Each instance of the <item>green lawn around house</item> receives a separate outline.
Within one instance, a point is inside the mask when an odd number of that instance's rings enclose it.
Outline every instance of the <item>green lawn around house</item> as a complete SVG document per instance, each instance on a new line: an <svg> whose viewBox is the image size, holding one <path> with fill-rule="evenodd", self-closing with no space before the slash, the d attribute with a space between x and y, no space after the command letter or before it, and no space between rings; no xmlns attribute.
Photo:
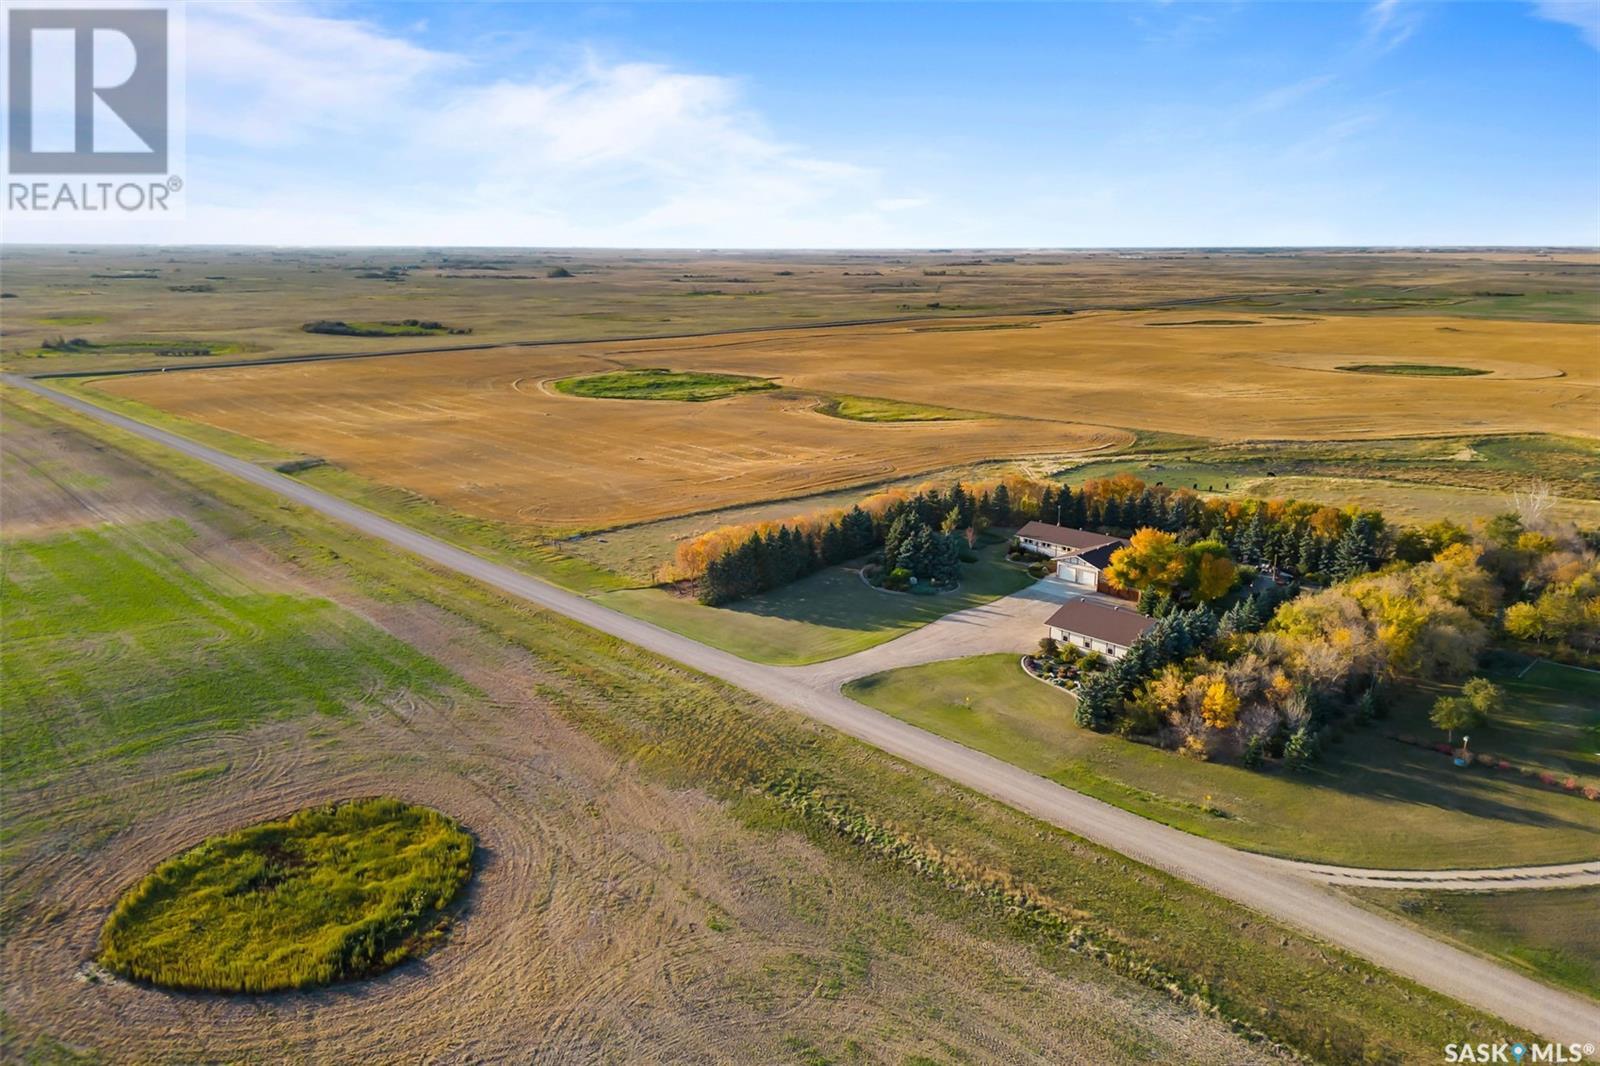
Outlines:
<svg viewBox="0 0 1600 1066"><path fill-rule="evenodd" d="M1288 857L1346 865L1391 868L1489 867L1579 861L1600 855L1600 804L1543 787L1516 774L1453 766L1447 756L1387 739L1383 731L1427 732L1426 709L1441 689L1422 690L1399 703L1390 719L1349 733L1307 772L1252 771L1228 764L1195 762L1153 747L1081 729L1072 723L1073 697L1026 676L1014 655L986 655L901 669L853 681L844 690L854 699L943 736L1147 817L1242 848ZM1598 777L1592 735L1597 675L1541 664L1522 679L1506 681L1512 707L1502 723L1480 731L1473 747L1581 778Z"/></svg>
<svg viewBox="0 0 1600 1066"><path fill-rule="evenodd" d="M962 585L954 592L931 596L887 592L869 587L854 569L833 566L785 587L721 607L708 607L660 588L627 589L596 595L598 602L754 661L778 665L802 665L844 656L892 639L957 610L979 605L1027 587L1034 580L1022 569L1006 561L1004 541L978 547L978 562L963 565Z"/></svg>

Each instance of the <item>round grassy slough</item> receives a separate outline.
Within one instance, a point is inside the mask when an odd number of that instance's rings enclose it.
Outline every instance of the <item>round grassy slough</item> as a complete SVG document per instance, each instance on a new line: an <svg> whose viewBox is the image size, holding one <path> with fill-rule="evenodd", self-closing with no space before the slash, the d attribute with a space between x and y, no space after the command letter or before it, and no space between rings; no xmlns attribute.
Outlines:
<svg viewBox="0 0 1600 1066"><path fill-rule="evenodd" d="M616 371L565 378L553 382L553 387L560 393L590 398L703 402L745 392L775 390L779 385L769 379L740 375L651 368Z"/></svg>
<svg viewBox="0 0 1600 1066"><path fill-rule="evenodd" d="M473 842L457 822L434 810L382 797L317 807L211 839L161 864L120 900L102 930L99 963L119 975L169 988L252 993L304 988L378 973L428 949L449 927L445 910L470 877Z"/></svg>
<svg viewBox="0 0 1600 1066"><path fill-rule="evenodd" d="M1428 377L1458 377L1487 375L1489 371L1480 369L1447 365L1408 363L1381 363L1377 364L1351 364L1339 366L1337 370L1354 373Z"/></svg>

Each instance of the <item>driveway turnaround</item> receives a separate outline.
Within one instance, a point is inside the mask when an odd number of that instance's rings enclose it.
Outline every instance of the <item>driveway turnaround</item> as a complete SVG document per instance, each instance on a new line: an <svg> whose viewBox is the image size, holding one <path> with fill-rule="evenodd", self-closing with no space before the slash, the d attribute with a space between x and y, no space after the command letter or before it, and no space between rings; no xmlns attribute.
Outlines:
<svg viewBox="0 0 1600 1066"><path fill-rule="evenodd" d="M443 567L739 687L1056 826L1312 934L1451 997L1506 1020L1527 1035L1560 1042L1600 1040L1600 1003L1535 982L1502 966L1439 942L1399 922L1349 903L1294 864L1239 851L1131 814L846 699L831 679L809 678L794 670L753 663L605 607L254 464L20 377L7 374L3 380L88 416L177 451Z"/></svg>

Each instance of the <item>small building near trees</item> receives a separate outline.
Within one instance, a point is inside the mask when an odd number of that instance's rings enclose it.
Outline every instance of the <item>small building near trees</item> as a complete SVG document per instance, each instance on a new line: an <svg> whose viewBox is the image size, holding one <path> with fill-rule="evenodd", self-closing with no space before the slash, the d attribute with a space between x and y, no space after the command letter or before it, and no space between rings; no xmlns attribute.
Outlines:
<svg viewBox="0 0 1600 1066"><path fill-rule="evenodd" d="M1094 600L1079 598L1066 603L1046 620L1048 635L1060 644L1071 645L1087 651L1098 652L1112 659L1120 658L1134 642L1155 624L1155 620L1127 607L1108 605Z"/></svg>

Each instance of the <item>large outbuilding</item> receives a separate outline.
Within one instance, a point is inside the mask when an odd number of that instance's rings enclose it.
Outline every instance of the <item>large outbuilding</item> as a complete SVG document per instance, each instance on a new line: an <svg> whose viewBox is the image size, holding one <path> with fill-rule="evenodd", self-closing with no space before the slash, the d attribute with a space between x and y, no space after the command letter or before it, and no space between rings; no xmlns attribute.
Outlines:
<svg viewBox="0 0 1600 1066"><path fill-rule="evenodd" d="M1124 538L1032 520L1017 531L1017 539L1024 548L1051 559L1055 562L1057 576L1085 590L1100 590L1103 586L1103 574L1114 552L1128 543Z"/></svg>
<svg viewBox="0 0 1600 1066"><path fill-rule="evenodd" d="M1048 634L1059 643L1072 645L1087 651L1096 651L1112 659L1120 658L1136 640L1155 624L1154 620L1130 608L1110 605L1080 597L1063 604L1046 622Z"/></svg>

